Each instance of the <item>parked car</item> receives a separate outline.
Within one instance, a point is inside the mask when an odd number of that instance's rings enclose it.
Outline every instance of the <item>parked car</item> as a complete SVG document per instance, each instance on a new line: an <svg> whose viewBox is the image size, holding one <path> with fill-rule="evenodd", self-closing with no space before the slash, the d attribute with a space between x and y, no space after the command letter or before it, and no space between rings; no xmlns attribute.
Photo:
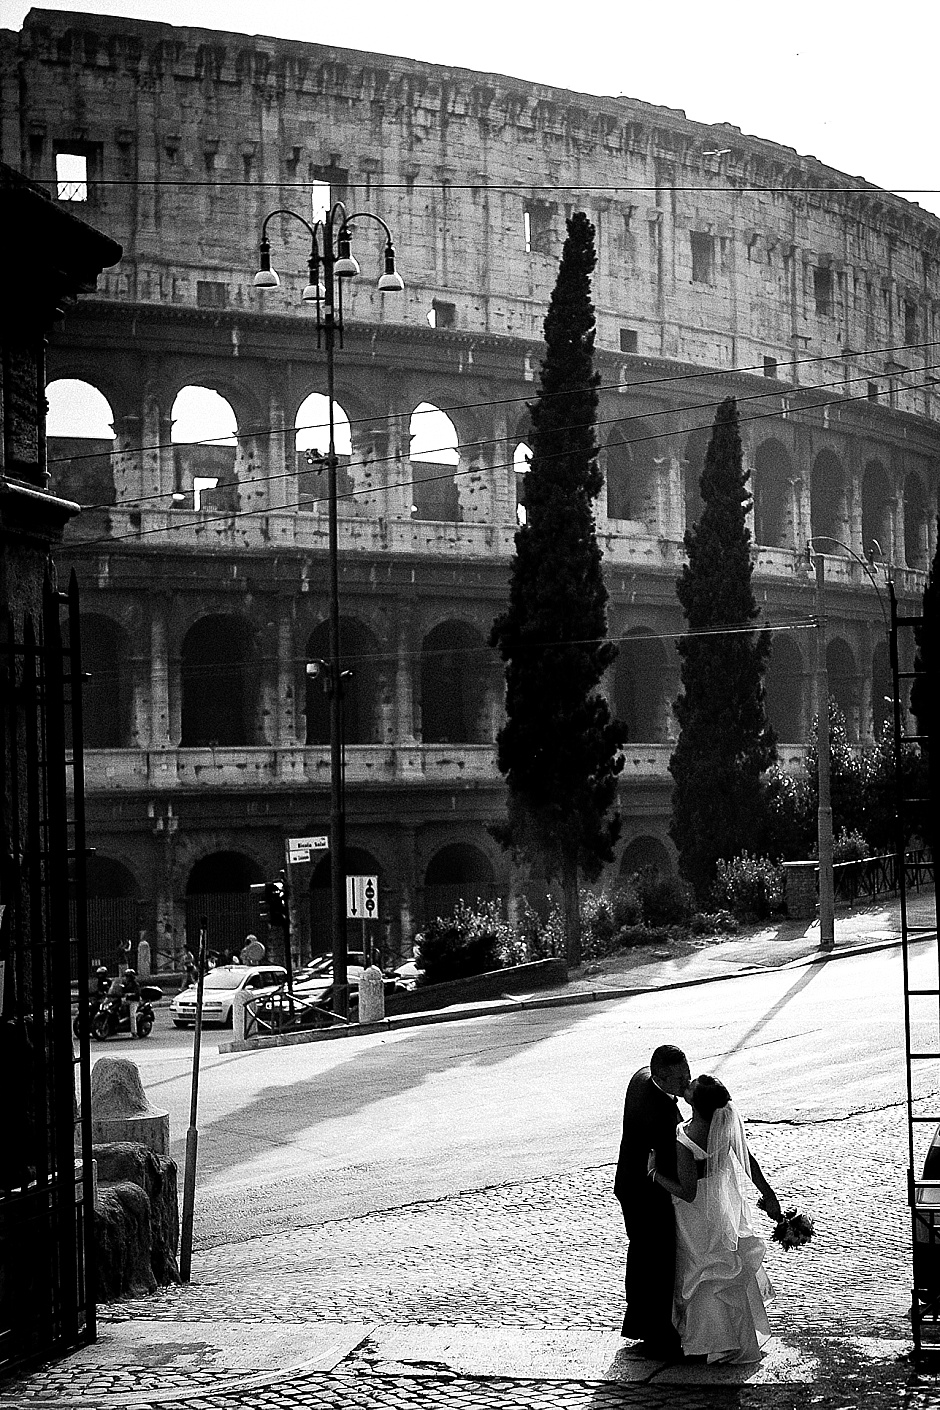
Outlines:
<svg viewBox="0 0 940 1410"><path fill-rule="evenodd" d="M329 1015L333 1010L333 986L331 957L323 960L315 961L295 976L292 994L301 1002L292 1013L286 983L267 995L255 1011L260 1021L271 1028L324 1027L331 1021ZM365 955L361 952L349 952L347 967L348 1005L349 1017L355 1021L358 1010L359 983L365 968ZM393 993L403 992L407 986L393 974L385 974L384 985L386 997Z"/></svg>
<svg viewBox="0 0 940 1410"><path fill-rule="evenodd" d="M422 973L419 963L414 959L410 959L397 966L392 972L404 989L409 991L415 988Z"/></svg>
<svg viewBox="0 0 940 1410"><path fill-rule="evenodd" d="M248 990L253 996L273 991L287 980L286 969L277 965L227 965L217 967L206 973L203 982L202 1022L231 1026L233 1002L237 993ZM195 984L180 992L170 1005L171 1018L176 1027L194 1026L196 1020L197 988Z"/></svg>

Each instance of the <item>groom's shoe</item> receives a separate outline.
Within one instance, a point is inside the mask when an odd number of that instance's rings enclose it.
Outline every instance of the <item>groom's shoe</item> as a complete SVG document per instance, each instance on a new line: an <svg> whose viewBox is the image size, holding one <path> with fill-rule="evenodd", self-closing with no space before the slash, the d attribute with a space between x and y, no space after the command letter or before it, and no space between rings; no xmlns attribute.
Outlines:
<svg viewBox="0 0 940 1410"><path fill-rule="evenodd" d="M630 1354L638 1355L647 1359L664 1362L674 1362L682 1358L681 1348L676 1346L664 1344L647 1340L643 1340L628 1349Z"/></svg>

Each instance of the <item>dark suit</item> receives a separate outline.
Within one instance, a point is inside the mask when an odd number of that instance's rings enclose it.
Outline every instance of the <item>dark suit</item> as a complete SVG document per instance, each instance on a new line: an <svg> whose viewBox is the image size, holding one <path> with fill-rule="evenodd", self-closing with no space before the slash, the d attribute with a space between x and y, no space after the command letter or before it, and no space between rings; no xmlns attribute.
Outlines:
<svg viewBox="0 0 940 1410"><path fill-rule="evenodd" d="M663 1175L676 1179L676 1128L681 1118L675 1099L655 1086L647 1066L635 1073L628 1086L624 1106L623 1129L614 1187L614 1192L621 1205L629 1242L625 1282L627 1306L623 1326L623 1336L640 1338L665 1348L678 1348L678 1337L671 1321L675 1272L675 1219L671 1197L660 1185L652 1183L647 1170L649 1153L655 1150L657 1168Z"/></svg>

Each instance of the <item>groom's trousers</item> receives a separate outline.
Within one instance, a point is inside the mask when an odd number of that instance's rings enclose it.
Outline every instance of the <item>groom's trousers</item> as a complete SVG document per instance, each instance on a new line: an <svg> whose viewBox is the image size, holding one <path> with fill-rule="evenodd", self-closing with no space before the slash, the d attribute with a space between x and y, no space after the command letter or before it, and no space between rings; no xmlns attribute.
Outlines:
<svg viewBox="0 0 940 1410"><path fill-rule="evenodd" d="M630 1186L619 1196L629 1243L625 1279L626 1307L622 1335L641 1339L667 1352L678 1350L679 1338L672 1321L675 1274L676 1246L675 1217L672 1202L667 1193L646 1179L643 1183Z"/></svg>

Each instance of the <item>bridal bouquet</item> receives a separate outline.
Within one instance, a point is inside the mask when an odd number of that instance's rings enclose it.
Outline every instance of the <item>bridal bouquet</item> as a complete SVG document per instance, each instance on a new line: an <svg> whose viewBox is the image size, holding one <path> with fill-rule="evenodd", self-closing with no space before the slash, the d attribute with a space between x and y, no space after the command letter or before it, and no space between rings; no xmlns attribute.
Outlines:
<svg viewBox="0 0 940 1410"><path fill-rule="evenodd" d="M814 1234L814 1222L811 1217L798 1212L794 1206L784 1211L771 1236L772 1240L780 1244L785 1251L802 1247L811 1240ZM758 1207L765 1208L764 1201L760 1199Z"/></svg>

